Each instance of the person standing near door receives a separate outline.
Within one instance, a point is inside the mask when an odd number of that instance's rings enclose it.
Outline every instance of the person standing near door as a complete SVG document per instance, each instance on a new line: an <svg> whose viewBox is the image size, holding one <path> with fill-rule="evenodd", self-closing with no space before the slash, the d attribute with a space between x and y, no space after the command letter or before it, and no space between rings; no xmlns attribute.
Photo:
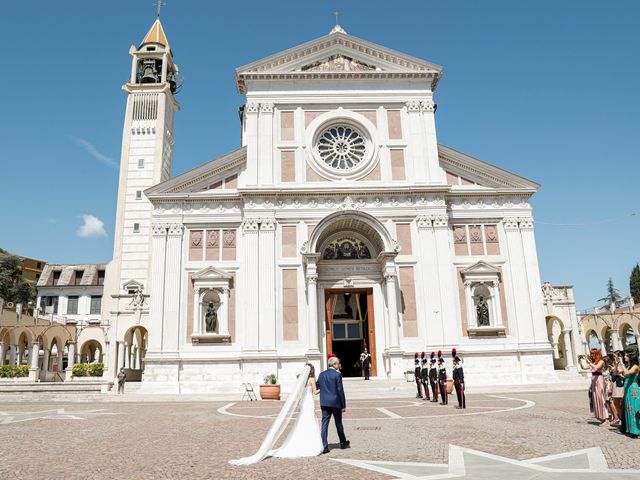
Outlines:
<svg viewBox="0 0 640 480"><path fill-rule="evenodd" d="M370 378L371 360L371 356L366 345L365 345L362 352L360 356L360 362L363 373L365 380L369 380Z"/></svg>

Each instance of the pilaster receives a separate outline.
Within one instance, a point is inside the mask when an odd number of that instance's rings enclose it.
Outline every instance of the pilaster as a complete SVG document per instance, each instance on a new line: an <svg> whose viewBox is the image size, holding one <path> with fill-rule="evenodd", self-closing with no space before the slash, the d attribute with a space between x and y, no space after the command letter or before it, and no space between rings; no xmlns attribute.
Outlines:
<svg viewBox="0 0 640 480"><path fill-rule="evenodd" d="M276 297L275 278L275 274L277 270L275 262L275 240L276 220L269 218L261 219L259 234L259 277L260 281L259 288L259 316L260 320L259 329L259 347L260 351L276 351L276 308L275 301Z"/></svg>
<svg viewBox="0 0 640 480"><path fill-rule="evenodd" d="M254 352L258 350L259 344L259 293L260 286L259 281L259 259L258 248L259 224L257 219L245 219L242 223L241 228L244 245L243 252L243 259L244 271L242 276L244 288L242 295L244 299L242 303L243 309L243 314L241 318L243 323L244 339L243 349L250 352Z"/></svg>
<svg viewBox="0 0 640 480"><path fill-rule="evenodd" d="M408 153L407 157L410 159L411 170L407 172L407 178L411 178L417 183L427 183L427 168L425 154L425 150L422 119L421 114L420 102L416 100L412 100L406 103L406 107L408 123L407 147Z"/></svg>
<svg viewBox="0 0 640 480"><path fill-rule="evenodd" d="M258 163L258 181L260 185L273 185L274 181L274 158L273 143L274 117L273 113L274 107L274 103L260 103L259 126L259 131L258 136L259 140Z"/></svg>
<svg viewBox="0 0 640 480"><path fill-rule="evenodd" d="M428 98L420 103L424 138L424 160L426 168L426 177L429 184L445 184L444 173L440 166L438 151L438 146L435 122L435 116L436 106L432 99Z"/></svg>
<svg viewBox="0 0 640 480"><path fill-rule="evenodd" d="M168 225L156 223L152 225L152 256L150 309L149 320L149 334L148 349L151 353L160 352L162 347L164 308L165 269L166 267L166 249Z"/></svg>
<svg viewBox="0 0 640 480"><path fill-rule="evenodd" d="M245 144L247 147L247 159L245 175L246 181L246 185L253 186L257 185L258 181L258 121L259 103L247 102L245 110Z"/></svg>
<svg viewBox="0 0 640 480"><path fill-rule="evenodd" d="M536 247L533 228L533 219L530 217L520 217L519 222L526 275L529 299L533 323L532 327L535 341L545 343L547 340L547 333L542 293L542 285L540 279L540 274Z"/></svg>
<svg viewBox="0 0 640 480"><path fill-rule="evenodd" d="M181 224L176 223L170 225L167 231L165 280L164 299L164 312L162 324L162 332L163 330L161 350L165 353L173 354L177 355L178 351L181 295L181 285L182 273L181 271L183 228Z"/></svg>

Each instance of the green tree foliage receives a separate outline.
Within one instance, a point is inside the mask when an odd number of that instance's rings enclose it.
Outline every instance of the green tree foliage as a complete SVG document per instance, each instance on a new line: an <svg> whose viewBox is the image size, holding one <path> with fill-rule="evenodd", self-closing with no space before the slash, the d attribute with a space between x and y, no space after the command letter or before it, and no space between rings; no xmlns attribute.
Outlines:
<svg viewBox="0 0 640 480"><path fill-rule="evenodd" d="M611 276L607 283L607 295L597 301L604 302L608 305L614 303L618 301L622 298L618 290L615 288Z"/></svg>
<svg viewBox="0 0 640 480"><path fill-rule="evenodd" d="M635 303L640 303L640 265L636 264L632 270L629 283L630 289L630 293L633 298Z"/></svg>
<svg viewBox="0 0 640 480"><path fill-rule="evenodd" d="M24 303L31 301L35 298L35 292L33 288L23 277L19 268L21 261L19 257L9 254L0 254L0 297L7 302Z"/></svg>

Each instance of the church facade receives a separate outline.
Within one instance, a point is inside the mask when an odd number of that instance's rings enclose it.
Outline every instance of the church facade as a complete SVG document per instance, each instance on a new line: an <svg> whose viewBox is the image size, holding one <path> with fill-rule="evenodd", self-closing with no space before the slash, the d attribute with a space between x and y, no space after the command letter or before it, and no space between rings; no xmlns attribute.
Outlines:
<svg viewBox="0 0 640 480"><path fill-rule="evenodd" d="M138 48L132 47L133 64L130 81L123 87L128 96L122 152L114 257L107 271L103 316L109 319L110 368L128 367L140 371L145 392L218 392L236 390L242 381L260 383L265 375L275 373L286 387L307 361L323 369L328 354L335 353L342 359L344 376L359 376L358 357L365 346L371 351L373 377L400 378L412 363L415 352L442 351L448 361L452 347L463 356L469 385L555 382L552 348L548 340L530 202L539 185L437 142L434 94L442 73L442 67L349 35L338 25L328 35L236 69L236 87L247 99L240 111L241 142L239 148L178 176L171 176L178 69L159 19Z"/></svg>

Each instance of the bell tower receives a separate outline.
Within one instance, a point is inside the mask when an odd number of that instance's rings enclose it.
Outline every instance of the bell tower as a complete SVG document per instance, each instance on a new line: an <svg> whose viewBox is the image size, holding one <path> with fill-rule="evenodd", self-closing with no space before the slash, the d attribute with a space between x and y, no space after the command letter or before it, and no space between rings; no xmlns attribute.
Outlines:
<svg viewBox="0 0 640 480"><path fill-rule="evenodd" d="M121 319L129 313L120 303L118 295L133 293L123 290L123 285L138 285L145 295L150 294L150 253L152 205L145 197L144 190L171 177L174 141L173 134L174 113L180 110L175 97L180 88L178 67L174 62L170 46L159 18L157 18L138 47L131 46L132 63L129 81L122 87L127 95L126 111L123 131L113 255L113 259L108 270L104 296L103 318L117 316Z"/></svg>

